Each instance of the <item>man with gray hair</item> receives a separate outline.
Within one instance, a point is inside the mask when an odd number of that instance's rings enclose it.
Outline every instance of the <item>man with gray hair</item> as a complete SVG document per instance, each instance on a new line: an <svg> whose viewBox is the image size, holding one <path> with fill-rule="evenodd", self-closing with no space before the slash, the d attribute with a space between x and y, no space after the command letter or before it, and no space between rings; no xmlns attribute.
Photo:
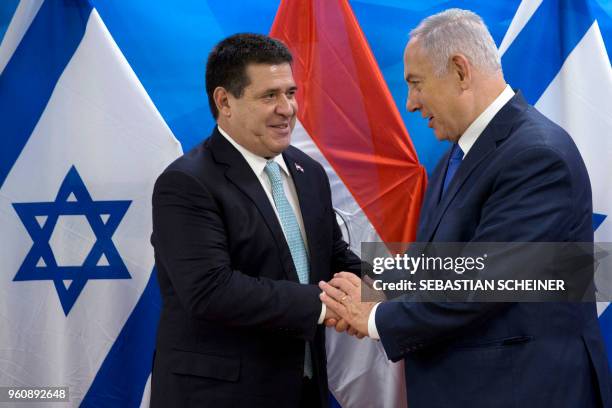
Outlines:
<svg viewBox="0 0 612 408"><path fill-rule="evenodd" d="M427 18L412 32L404 54L405 76L408 86L407 110L421 112L438 139L451 141L452 146L433 172L423 204L417 242L593 242L592 205L589 178L580 154L569 135L527 103L519 91L515 93L505 82L496 45L481 18L471 11L451 9ZM341 273L328 284L321 283L323 302L342 317L358 335L380 339L390 360L405 360L408 403L410 407L610 407L610 376L594 303L484 303L404 302L360 303L361 282L357 277Z"/></svg>

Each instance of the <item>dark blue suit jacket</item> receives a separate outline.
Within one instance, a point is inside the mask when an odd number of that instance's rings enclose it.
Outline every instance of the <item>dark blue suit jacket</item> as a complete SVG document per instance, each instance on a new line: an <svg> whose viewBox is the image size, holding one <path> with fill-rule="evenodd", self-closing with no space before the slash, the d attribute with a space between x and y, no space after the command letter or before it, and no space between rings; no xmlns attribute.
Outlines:
<svg viewBox="0 0 612 408"><path fill-rule="evenodd" d="M283 154L296 188L310 253L310 285L300 284L282 228L271 204L257 177L243 157L216 129L211 137L170 165L157 180L153 195L153 242L159 284L163 303L158 331L152 379L151 407L298 407L302 387L305 341L310 341L315 383L319 391L320 406L327 406L328 396L324 327L317 324L321 309L317 281L331 279L333 273L345 270L359 272L361 263L344 242L332 206L330 186L322 166L291 145Z"/></svg>
<svg viewBox="0 0 612 408"><path fill-rule="evenodd" d="M611 406L609 373L594 303L428 303L388 302L380 305L376 315L376 325L388 357L394 361L405 359L408 402L410 408L431 407L580 407ZM519 92L498 113L482 133L464 159L444 196L440 199L448 155L442 158L434 172L424 200L417 242L593 242L591 189L587 172L577 148L567 133L527 104Z"/></svg>

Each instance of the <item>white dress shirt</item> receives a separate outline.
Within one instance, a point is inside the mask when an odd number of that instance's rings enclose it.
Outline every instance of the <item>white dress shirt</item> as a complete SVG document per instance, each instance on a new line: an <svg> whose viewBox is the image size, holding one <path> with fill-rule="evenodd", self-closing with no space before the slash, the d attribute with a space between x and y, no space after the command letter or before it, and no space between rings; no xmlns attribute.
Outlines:
<svg viewBox="0 0 612 408"><path fill-rule="evenodd" d="M468 127L458 141L458 145L464 153L463 158L465 158L477 139L494 117L501 109L515 94L510 86L506 85L505 89L501 93Z"/></svg>
<svg viewBox="0 0 612 408"><path fill-rule="evenodd" d="M280 218L273 199L271 182L264 170L268 159L257 155L251 152L239 144L231 137L218 125L219 132L239 151L257 177L265 192L280 223ZM288 201L296 217L299 227L306 249L308 249L308 244L298 198L294 182L289 172L286 164L280 154L271 159L278 164L281 170L283 186L284 191ZM318 323L322 325L326 312L326 307L322 303L322 308Z"/></svg>
<svg viewBox="0 0 612 408"><path fill-rule="evenodd" d="M464 154L463 159L467 156L470 150L478 138L495 116L501 109L515 94L510 85L506 86L499 96L470 124L458 141L458 144ZM376 311L380 303L377 303L372 309L368 318L368 336L379 341L380 337L375 322L375 317Z"/></svg>

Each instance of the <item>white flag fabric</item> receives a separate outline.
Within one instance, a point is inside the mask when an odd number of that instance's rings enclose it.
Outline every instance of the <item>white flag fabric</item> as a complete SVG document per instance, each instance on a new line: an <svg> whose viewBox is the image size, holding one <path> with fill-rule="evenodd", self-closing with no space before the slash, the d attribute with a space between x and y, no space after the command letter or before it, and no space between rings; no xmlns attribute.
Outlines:
<svg viewBox="0 0 612 408"><path fill-rule="evenodd" d="M3 124L0 152L0 343L0 383L4 386L69 386L70 401L65 406L139 406L151 368L160 299L154 272L153 250L149 242L151 230L151 193L156 176L181 152L181 148L117 46L95 9L85 0L30 2L17 10L0 49L0 120ZM59 407L63 404L50 402L48 406Z"/></svg>
<svg viewBox="0 0 612 408"><path fill-rule="evenodd" d="M337 333L332 327L326 330L327 371L330 390L341 407L347 408L406 407L406 391L404 381L403 363L394 363L388 360L381 343L367 337L361 340L343 333ZM380 238L363 211L334 169L298 120L292 135L292 144L319 162L325 169L331 186L334 209L345 240L353 252L361 256L361 242L381 242Z"/></svg>

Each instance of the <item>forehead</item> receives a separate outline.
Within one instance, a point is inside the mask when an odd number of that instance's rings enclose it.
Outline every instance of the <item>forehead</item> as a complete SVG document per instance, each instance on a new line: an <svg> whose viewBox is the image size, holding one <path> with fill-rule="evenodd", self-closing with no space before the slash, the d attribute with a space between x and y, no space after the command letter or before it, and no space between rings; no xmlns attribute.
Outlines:
<svg viewBox="0 0 612 408"><path fill-rule="evenodd" d="M417 77L421 77L427 75L432 69L430 59L422 49L418 41L413 39L408 42L404 52L404 73L407 80L414 76Z"/></svg>
<svg viewBox="0 0 612 408"><path fill-rule="evenodd" d="M291 65L289 63L271 64L257 64L253 63L246 66L246 73L250 83L248 87L255 88L255 89L272 87L277 88L290 87L294 87L295 83L293 78Z"/></svg>

